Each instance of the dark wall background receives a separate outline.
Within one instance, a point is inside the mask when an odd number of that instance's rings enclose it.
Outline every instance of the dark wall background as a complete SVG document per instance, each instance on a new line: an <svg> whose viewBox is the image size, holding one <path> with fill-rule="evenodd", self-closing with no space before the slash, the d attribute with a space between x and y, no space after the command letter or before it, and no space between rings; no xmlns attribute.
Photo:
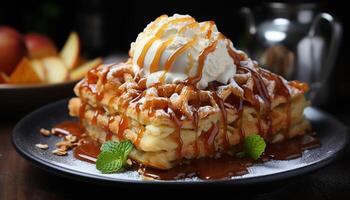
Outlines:
<svg viewBox="0 0 350 200"><path fill-rule="evenodd" d="M60 47L63 43L71 30L77 30L81 36L84 51L87 56L106 55L117 52L126 52L129 48L130 42L134 41L138 33L152 20L162 14L172 15L174 13L187 14L191 15L200 21L209 20L215 20L218 26L220 31L235 42L240 42L240 37L244 32L245 27L244 22L237 14L240 7L244 6L253 7L261 4L261 1L234 1L230 2L221 0L216 0L212 3L206 3L202 1L179 0L153 1L125 1L121 3L117 1L81 0L73 1L66 0L54 1L50 0L30 1L22 1L13 0L2 2L0 6L0 25L9 25L15 27L23 33L34 31L43 33L52 37ZM332 75L330 79L331 87L330 97L328 103L323 107L336 109L336 108L344 105L347 110L350 99L350 64L348 64L348 53L349 49L348 40L348 19L349 11L346 1L319 1L323 6L323 10L335 15L343 24L344 34L340 52Z"/></svg>

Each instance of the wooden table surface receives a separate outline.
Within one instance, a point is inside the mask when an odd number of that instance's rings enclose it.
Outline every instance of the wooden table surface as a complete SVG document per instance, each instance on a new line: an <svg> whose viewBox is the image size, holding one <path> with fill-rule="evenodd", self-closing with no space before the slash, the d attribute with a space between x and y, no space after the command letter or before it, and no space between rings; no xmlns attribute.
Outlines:
<svg viewBox="0 0 350 200"><path fill-rule="evenodd" d="M222 194L226 193L230 194L234 197L241 196L245 199L290 199L297 200L305 199L309 200L316 199L350 199L350 148L349 146L343 155L330 165L320 170L302 177L275 184L267 189L259 190L255 188L240 191L236 191L232 195L234 188L210 188L206 189L200 188L183 188L179 191L176 191L180 188L139 188L131 187L127 188L109 187L91 184L75 181L46 172L34 166L17 154L11 143L11 132L16 122L7 120L0 122L0 200L7 199L75 199L84 196L91 198L94 197L101 199L100 196L115 196L117 199L120 193L127 194L131 196L147 196L149 195L162 197L164 195L169 195L168 190L176 192L171 192L171 196L186 197L204 193L207 196L213 195L217 196L218 191ZM343 115L344 122L349 124L350 118Z"/></svg>

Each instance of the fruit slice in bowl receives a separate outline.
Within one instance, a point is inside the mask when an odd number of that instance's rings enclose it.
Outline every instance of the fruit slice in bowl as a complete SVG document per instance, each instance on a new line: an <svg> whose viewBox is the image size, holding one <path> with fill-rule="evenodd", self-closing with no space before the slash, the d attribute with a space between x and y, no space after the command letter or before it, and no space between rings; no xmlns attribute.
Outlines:
<svg viewBox="0 0 350 200"><path fill-rule="evenodd" d="M73 88L77 81L83 77L87 71L103 63L102 58L97 58L89 60L80 56L80 43L79 36L76 32L72 32L69 36L61 51L59 51L55 44L51 39L44 35L33 33L27 34L23 36L14 29L0 27L0 91L1 101L0 110L19 116L20 113L27 112L35 108L53 101L68 97L73 95Z"/></svg>
<svg viewBox="0 0 350 200"><path fill-rule="evenodd" d="M5 73L1 72L0 73L0 84L2 84L8 82L9 78Z"/></svg>
<svg viewBox="0 0 350 200"><path fill-rule="evenodd" d="M93 68L97 67L97 66L102 64L103 62L102 58L99 57L92 60L86 62L80 66L72 70L70 74L69 75L69 79L72 80L78 80L84 78L85 74L90 70Z"/></svg>
<svg viewBox="0 0 350 200"><path fill-rule="evenodd" d="M58 57L47 57L43 59L42 60L43 65L45 72L46 70L46 81L49 83L58 83L66 81L68 77L68 69L63 61L63 60Z"/></svg>
<svg viewBox="0 0 350 200"><path fill-rule="evenodd" d="M103 59L99 58L88 60L80 55L81 49L79 35L75 32L71 32L60 52L53 41L48 37L44 35L36 33L31 33L27 34L22 37L16 30L5 27L6 28L0 28L0 37L4 42L0 42L0 58L9 58L0 60L0 71L1 73L0 84L5 84L18 85L18 87L23 87L24 85L41 84L56 84L66 82L71 82L83 78L85 73L89 70L103 63ZM12 57L6 54L6 48L10 48L17 52L12 52ZM18 56L21 57L20 62L16 60ZM22 49L24 53L22 54Z"/></svg>
<svg viewBox="0 0 350 200"><path fill-rule="evenodd" d="M75 32L71 32L67 40L60 53L60 56L68 68L68 69L72 69L76 67L78 63L79 59L80 49L80 42L78 34Z"/></svg>
<svg viewBox="0 0 350 200"><path fill-rule="evenodd" d="M40 75L37 72L34 68L29 60L26 57L22 58L22 59L9 78L8 83L11 84L27 84L40 83L41 81Z"/></svg>

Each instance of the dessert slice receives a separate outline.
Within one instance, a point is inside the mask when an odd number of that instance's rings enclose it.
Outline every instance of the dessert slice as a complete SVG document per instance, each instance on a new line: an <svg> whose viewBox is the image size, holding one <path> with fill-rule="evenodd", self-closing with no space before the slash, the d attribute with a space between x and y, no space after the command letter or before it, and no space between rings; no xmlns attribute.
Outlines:
<svg viewBox="0 0 350 200"><path fill-rule="evenodd" d="M308 89L306 84L295 81L287 81L279 76L261 68L244 53L234 48L231 41L219 33L214 22L197 22L189 15L175 15L170 17L163 15L148 25L131 46L130 59L125 63L100 66L89 71L84 79L77 84L74 91L78 97L71 99L69 105L70 114L79 118L92 138L101 142L109 140L121 141L130 140L135 147L129 156L138 163L160 169L169 169L184 160L205 157L218 157L224 154L234 154L247 136L258 133L268 143L275 143L305 134L311 129L303 114L304 108L310 104L303 95Z"/></svg>

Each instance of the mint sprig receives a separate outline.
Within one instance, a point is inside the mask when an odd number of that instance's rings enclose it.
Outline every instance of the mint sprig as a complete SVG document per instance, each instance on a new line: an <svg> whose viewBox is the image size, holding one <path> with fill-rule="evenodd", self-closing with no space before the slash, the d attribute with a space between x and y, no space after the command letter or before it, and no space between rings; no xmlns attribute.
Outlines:
<svg viewBox="0 0 350 200"><path fill-rule="evenodd" d="M255 160L259 159L262 154L264 153L266 146L266 144L264 140L260 135L254 134L246 137L244 141L244 150L243 152L239 152L235 155L239 158L247 157L251 158Z"/></svg>
<svg viewBox="0 0 350 200"><path fill-rule="evenodd" d="M103 173L112 173L120 171L123 169L123 163L121 159L117 158L117 157L114 153L110 152L101 152L98 157L96 164L96 168Z"/></svg>
<svg viewBox="0 0 350 200"><path fill-rule="evenodd" d="M118 172L123 170L126 164L127 159L129 154L132 150L133 149L133 145L131 141L127 140L125 141L120 142L110 141L104 142L102 146L101 147L101 153L98 155L96 163L96 168L103 173L113 173Z"/></svg>

